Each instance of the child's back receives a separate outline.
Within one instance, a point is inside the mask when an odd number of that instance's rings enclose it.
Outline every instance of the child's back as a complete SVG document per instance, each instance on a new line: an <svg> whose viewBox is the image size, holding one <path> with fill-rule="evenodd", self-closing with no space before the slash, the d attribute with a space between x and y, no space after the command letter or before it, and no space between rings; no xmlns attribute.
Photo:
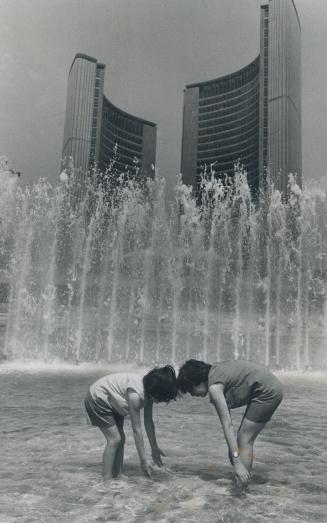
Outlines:
<svg viewBox="0 0 327 523"><path fill-rule="evenodd" d="M128 415L128 389L134 390L140 397L143 402L144 400L144 396L143 375L134 373L116 373L108 375L101 378L91 385L90 390L90 394L94 400L100 399L112 407L115 411L123 416Z"/></svg>
<svg viewBox="0 0 327 523"><path fill-rule="evenodd" d="M220 383L224 384L224 393L228 407L233 409L249 403L252 398L260 393L264 393L273 397L280 392L280 386L276 377L271 373L267 367L248 360L231 360L213 364L210 369L208 376L208 387L216 383Z"/></svg>

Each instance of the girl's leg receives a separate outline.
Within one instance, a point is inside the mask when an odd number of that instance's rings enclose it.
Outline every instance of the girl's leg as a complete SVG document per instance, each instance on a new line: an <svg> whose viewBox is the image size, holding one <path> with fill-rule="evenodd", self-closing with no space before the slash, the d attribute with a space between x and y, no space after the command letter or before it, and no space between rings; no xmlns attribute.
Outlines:
<svg viewBox="0 0 327 523"><path fill-rule="evenodd" d="M123 429L124 423L124 416L120 416L115 419L120 435L120 439L121 438L119 446L117 450L113 469L113 477L117 477L118 476L122 473L123 469L124 452L125 438L125 434Z"/></svg>
<svg viewBox="0 0 327 523"><path fill-rule="evenodd" d="M109 427L99 427L102 432L106 438L107 442L103 455L103 477L105 481L114 477L114 465L117 452L120 445L121 439L120 433L116 425Z"/></svg>
<svg viewBox="0 0 327 523"><path fill-rule="evenodd" d="M257 422L251 421L244 416L240 428L239 427L237 438L241 461L248 471L250 472L252 468L253 458L253 445L256 438L266 424L266 422Z"/></svg>

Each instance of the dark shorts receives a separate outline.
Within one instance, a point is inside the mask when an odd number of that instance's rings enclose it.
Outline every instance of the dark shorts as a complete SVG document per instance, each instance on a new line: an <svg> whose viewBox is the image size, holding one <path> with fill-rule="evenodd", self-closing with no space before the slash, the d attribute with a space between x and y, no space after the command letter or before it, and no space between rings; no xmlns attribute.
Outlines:
<svg viewBox="0 0 327 523"><path fill-rule="evenodd" d="M91 423L91 424L100 428L109 428L115 425L122 426L124 422L124 417L116 412L105 402L99 398L94 400L91 395L89 391L84 401L85 408Z"/></svg>
<svg viewBox="0 0 327 523"><path fill-rule="evenodd" d="M270 373L265 376L265 382L257 385L254 390L249 404L248 405L244 416L251 421L259 423L264 423L268 422L283 399L283 393L282 386L278 379L272 374Z"/></svg>

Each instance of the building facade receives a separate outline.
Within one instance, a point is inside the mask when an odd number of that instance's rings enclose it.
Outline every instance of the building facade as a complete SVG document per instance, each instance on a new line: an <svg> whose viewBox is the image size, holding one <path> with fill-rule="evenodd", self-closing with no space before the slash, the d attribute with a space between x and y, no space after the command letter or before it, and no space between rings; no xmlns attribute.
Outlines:
<svg viewBox="0 0 327 523"><path fill-rule="evenodd" d="M71 157L75 168L85 175L93 165L97 165L99 169L103 172L112 167L116 173L123 172L136 173L153 177L156 151L156 124L134 116L114 106L103 94L104 87L105 65L97 62L95 58L82 54L76 54L69 72L62 158L64 163Z"/></svg>
<svg viewBox="0 0 327 523"><path fill-rule="evenodd" d="M184 183L192 185L197 192L202 174L214 172L217 177L233 176L235 163L240 162L247 172L249 185L255 195L260 186L264 187L268 173L272 183L286 195L289 172L295 174L300 184L302 175L301 128L301 29L297 11L293 0L270 0L269 3L261 6L260 31L260 54L254 61L237 72L205 82L187 85L184 91L184 104L181 169Z"/></svg>

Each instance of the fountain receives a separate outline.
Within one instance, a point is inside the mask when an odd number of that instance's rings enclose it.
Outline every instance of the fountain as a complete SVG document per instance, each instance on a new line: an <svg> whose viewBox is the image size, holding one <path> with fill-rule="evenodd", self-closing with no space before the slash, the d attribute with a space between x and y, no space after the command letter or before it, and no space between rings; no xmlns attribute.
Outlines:
<svg viewBox="0 0 327 523"><path fill-rule="evenodd" d="M173 203L167 209L164 180L157 178L140 183L121 175L109 191L98 182L99 174L95 169L84 183L72 167L61 174L59 186L53 188L44 178L31 188L22 189L0 173L1 197L0 283L9 290L0 310L7 317L2 351L8 359L57 360L76 362L123 362L152 363L164 361L180 362L190 357L204 358L210 361L241 357L253 359L275 368L300 369L326 368L325 295L327 272L327 209L325 192L318 190L301 190L293 176L289 176L289 196L287 203L273 187L253 203L244 172L236 165L235 184L215 179L213 169L202 181L202 205L197 205L190 188L178 182Z"/></svg>

